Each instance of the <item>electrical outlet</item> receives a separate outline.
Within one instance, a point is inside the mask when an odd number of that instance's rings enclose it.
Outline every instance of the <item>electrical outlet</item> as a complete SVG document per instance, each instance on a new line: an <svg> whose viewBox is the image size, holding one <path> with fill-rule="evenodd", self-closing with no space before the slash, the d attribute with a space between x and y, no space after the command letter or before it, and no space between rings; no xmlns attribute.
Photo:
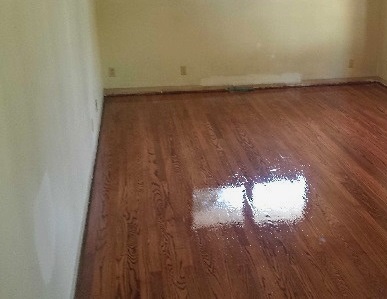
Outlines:
<svg viewBox="0 0 387 299"><path fill-rule="evenodd" d="M183 76L187 75L187 67L185 66L180 66L180 74Z"/></svg>
<svg viewBox="0 0 387 299"><path fill-rule="evenodd" d="M348 63L348 68L350 68L350 69L354 68L355 62L355 60L354 59L350 59Z"/></svg>
<svg viewBox="0 0 387 299"><path fill-rule="evenodd" d="M115 68L111 67L108 69L109 78L110 77L116 77L116 75Z"/></svg>

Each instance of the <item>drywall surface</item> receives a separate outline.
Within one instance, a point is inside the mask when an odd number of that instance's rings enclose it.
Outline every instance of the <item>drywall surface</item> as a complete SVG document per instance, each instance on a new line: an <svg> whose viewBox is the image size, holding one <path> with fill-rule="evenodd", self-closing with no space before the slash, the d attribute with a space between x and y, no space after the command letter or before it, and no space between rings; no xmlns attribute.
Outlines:
<svg viewBox="0 0 387 299"><path fill-rule="evenodd" d="M96 146L102 100L102 87L98 60L94 19L94 10L92 0L65 0L61 1L45 0L38 1L2 0L0 4L0 208L0 298L71 298L73 294L79 253L89 193L89 188Z"/></svg>
<svg viewBox="0 0 387 299"><path fill-rule="evenodd" d="M380 14L380 31L379 29L380 36L380 40L379 44L380 48L379 59L378 72L378 76L382 78L384 81L384 83L387 83L387 1L383 1L381 5Z"/></svg>
<svg viewBox="0 0 387 299"><path fill-rule="evenodd" d="M102 56L104 84L105 88L151 87L160 86L256 84L265 83L297 83L301 80L375 76L377 70L379 11L381 0L210 0L184 0L180 1L168 0L97 0L97 24ZM180 75L180 66L187 66L187 76ZM109 67L115 68L115 77L109 77ZM349 68L350 59L354 60L353 68Z"/></svg>

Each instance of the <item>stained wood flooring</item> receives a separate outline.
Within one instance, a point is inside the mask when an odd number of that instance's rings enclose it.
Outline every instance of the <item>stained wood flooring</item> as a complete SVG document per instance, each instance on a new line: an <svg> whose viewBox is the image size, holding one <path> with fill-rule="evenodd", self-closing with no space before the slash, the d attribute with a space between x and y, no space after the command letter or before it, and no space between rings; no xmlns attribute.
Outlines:
<svg viewBox="0 0 387 299"><path fill-rule="evenodd" d="M371 298L387 298L387 89L377 84L261 90L249 93L209 93L116 97L106 99L93 187L77 289L76 298Z"/></svg>

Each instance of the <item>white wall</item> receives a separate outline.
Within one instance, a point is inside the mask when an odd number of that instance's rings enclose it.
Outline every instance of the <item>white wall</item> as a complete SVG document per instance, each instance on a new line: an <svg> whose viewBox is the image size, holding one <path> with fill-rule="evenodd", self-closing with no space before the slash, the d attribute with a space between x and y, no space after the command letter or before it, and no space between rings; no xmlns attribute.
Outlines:
<svg viewBox="0 0 387 299"><path fill-rule="evenodd" d="M0 298L70 298L74 289L78 259L89 193L89 188L96 146L102 100L102 88L99 76L92 0L41 0L37 1L1 0L0 6L0 189ZM95 106L97 100L98 112Z"/></svg>
<svg viewBox="0 0 387 299"><path fill-rule="evenodd" d="M382 0L184 0L97 0L97 22L102 55L104 84L104 88L117 88L186 85L216 85L274 83L296 83L301 80L375 76L377 71L379 11ZM110 78L108 74L108 67L116 68L116 77ZM180 76L181 65L187 66L188 76ZM350 58L355 60L354 68L348 68Z"/></svg>

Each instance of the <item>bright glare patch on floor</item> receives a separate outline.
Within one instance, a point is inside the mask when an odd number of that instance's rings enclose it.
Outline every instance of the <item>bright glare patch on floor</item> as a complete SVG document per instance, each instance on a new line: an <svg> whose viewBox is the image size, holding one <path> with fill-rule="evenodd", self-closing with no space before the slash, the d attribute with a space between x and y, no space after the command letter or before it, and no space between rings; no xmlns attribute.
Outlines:
<svg viewBox="0 0 387 299"><path fill-rule="evenodd" d="M194 202L193 221L194 228L213 227L223 225L242 224L250 217L246 210L251 209L253 217L252 220L258 224L263 224L271 222L295 222L299 220L303 217L306 205L307 179L302 175L298 175L295 179L281 178L262 183L246 184L239 186L228 186L220 188L216 188L200 189L194 190L193 197ZM252 194L252 198L247 198L247 193ZM249 193L246 188L252 188Z"/></svg>
<svg viewBox="0 0 387 299"><path fill-rule="evenodd" d="M262 223L268 221L282 221L291 222L303 217L303 213L306 206L306 197L307 183L304 176L299 176L296 180L282 179L262 184L262 183L254 184L253 191L253 199L250 203L254 214L254 219L256 223Z"/></svg>
<svg viewBox="0 0 387 299"><path fill-rule="evenodd" d="M203 189L195 190L193 196L195 208L194 215L194 227L208 227L218 225L236 223L242 223L244 219L242 211L243 205L243 197L245 190L245 186L241 186L237 187L229 187L209 189Z"/></svg>

